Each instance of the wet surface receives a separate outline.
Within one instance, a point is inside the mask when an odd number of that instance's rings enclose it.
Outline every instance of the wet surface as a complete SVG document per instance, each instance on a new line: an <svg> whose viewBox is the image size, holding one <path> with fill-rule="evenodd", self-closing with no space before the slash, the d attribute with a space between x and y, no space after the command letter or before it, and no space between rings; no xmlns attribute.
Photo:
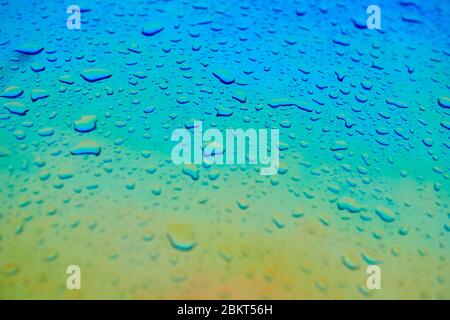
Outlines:
<svg viewBox="0 0 450 320"><path fill-rule="evenodd" d="M366 30L366 3L359 1L81 1L81 30L69 30L66 25L68 1L7 1L0 3L1 54L0 75L0 298L288 298L450 298L450 191L450 90L449 3L445 1L381 1L382 30ZM277 175L260 176L258 165L175 165L171 160L171 133L178 128L192 128L194 121L202 121L204 128L280 129L280 167ZM83 290L66 290L66 269L68 265L81 266ZM366 289L366 268L375 263L382 269L382 290Z"/></svg>

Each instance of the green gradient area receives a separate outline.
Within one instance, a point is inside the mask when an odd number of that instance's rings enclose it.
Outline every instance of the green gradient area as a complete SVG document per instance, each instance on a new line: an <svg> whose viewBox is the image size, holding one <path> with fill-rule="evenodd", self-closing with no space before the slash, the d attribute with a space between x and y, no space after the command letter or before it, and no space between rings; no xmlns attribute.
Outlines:
<svg viewBox="0 0 450 320"><path fill-rule="evenodd" d="M260 1L133 1L81 3L81 30L66 29L66 1L6 1L1 5L0 126L0 299L450 299L450 191L450 159L449 58L448 2L440 1L381 2L382 30L360 28L367 17L365 3L346 1ZM262 177L259 164L207 165L182 166L172 163L173 130L189 127L194 121L202 121L204 129L280 129L280 167L276 175ZM66 289L66 268L72 264L81 267L81 290ZM366 267L376 264L381 268L381 290L368 290Z"/></svg>

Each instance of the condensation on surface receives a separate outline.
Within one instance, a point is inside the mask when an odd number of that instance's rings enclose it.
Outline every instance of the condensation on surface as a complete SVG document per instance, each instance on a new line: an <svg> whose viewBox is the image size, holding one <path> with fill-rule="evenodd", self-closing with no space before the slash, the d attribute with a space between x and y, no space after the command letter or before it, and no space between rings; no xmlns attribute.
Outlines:
<svg viewBox="0 0 450 320"><path fill-rule="evenodd" d="M450 299L450 213L449 206L450 148L449 1L381 1L381 30L365 29L367 4L363 1L81 1L81 30L69 30L66 25L68 2L11 0L0 3L0 247L0 298L227 299ZM280 166L276 175L262 177L259 165L175 165L171 159L171 133L178 128L192 128L192 122L201 120L204 128L280 129ZM82 290L66 289L66 269L70 265L80 265ZM366 267L376 263L382 270L381 290L368 290Z"/></svg>

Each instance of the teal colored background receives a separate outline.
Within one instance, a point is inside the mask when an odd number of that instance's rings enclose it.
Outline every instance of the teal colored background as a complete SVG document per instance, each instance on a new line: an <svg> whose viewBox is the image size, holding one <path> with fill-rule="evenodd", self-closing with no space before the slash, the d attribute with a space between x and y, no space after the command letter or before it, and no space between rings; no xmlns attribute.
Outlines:
<svg viewBox="0 0 450 320"><path fill-rule="evenodd" d="M0 298L90 299L94 298L311 299L450 299L450 232L449 187L450 109L438 104L449 97L449 1L380 1L382 30L365 30L366 1L83 1L77 2L8 0L0 3L0 91L18 85L24 93L15 99L0 97ZM280 171L276 176L261 176L257 165L176 166L170 160L172 130L187 126L195 120L202 120L204 128L278 128L280 132ZM366 287L366 267L374 263L382 269L382 290L369 291ZM82 290L66 290L66 268L71 264L79 265L82 272ZM81 31L66 28L66 6L73 4L81 6ZM74 130L74 122L84 115L97 116L97 129L83 134ZM99 155L71 155L74 146L89 139L102 148ZM79 75L88 68L104 68L112 77L90 83ZM23 116L13 114L2 106L11 101L21 102L29 111ZM311 113L293 105L274 108L268 105L274 99L289 99L309 109ZM212 73L219 68L226 70L236 82L224 85ZM32 102L32 89L46 90L48 97ZM29 55L14 51L21 48L44 48L39 54ZM151 26L164 29L153 36L142 35L142 29ZM216 108L233 112L229 117L218 117ZM238 93L247 97L244 104L233 98ZM73 85L60 81L69 75Z"/></svg>

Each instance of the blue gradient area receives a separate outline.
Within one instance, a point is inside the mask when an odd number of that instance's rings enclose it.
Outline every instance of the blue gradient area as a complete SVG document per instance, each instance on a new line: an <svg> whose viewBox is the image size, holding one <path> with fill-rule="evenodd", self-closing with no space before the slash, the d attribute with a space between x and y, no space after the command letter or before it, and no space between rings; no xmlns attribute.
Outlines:
<svg viewBox="0 0 450 320"><path fill-rule="evenodd" d="M0 298L48 298L55 299L130 298L285 299L450 299L450 191L450 68L449 1L440 1L265 1L35 1L11 0L0 3L0 238ZM194 121L202 121L203 129L280 129L280 168L275 176L261 176L258 164L175 165L171 158L173 130L193 127ZM79 265L83 276L82 290L66 290L66 268L70 265ZM368 289L366 267L376 264L382 269L382 290ZM77 4L81 9L81 30L68 30L66 7ZM366 29L368 5L377 4L381 10L381 30Z"/></svg>

